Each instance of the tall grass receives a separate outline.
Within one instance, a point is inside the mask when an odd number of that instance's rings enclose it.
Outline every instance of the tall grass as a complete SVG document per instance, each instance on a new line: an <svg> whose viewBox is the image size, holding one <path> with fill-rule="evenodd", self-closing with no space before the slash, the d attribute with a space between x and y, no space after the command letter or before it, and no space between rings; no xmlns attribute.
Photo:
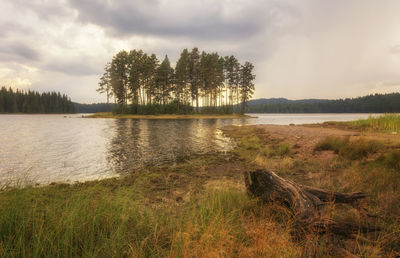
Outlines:
<svg viewBox="0 0 400 258"><path fill-rule="evenodd" d="M170 256L174 257L199 256L241 256L245 257L258 255L265 256L300 256L300 247L291 242L288 230L284 228L277 228L269 218L270 208L250 199L246 193L235 190L210 191L187 202L183 206L159 207L150 207L140 202L134 185L114 187L112 179L104 182L76 185L59 185L37 188L11 189L0 193L0 257L123 257L127 256L140 257L149 257Z"/></svg>
<svg viewBox="0 0 400 258"><path fill-rule="evenodd" d="M348 123L352 126L358 127L359 128L363 130L385 131L388 132L400 132L400 114L386 114L381 116L375 117L370 116L368 119L363 119L350 122Z"/></svg>
<svg viewBox="0 0 400 258"><path fill-rule="evenodd" d="M378 226L383 230L375 233L360 234L355 241L348 241L346 249L353 253L362 257L397 257L400 253L400 193L399 189L400 181L400 146L395 135L389 137L375 134L366 134L362 136L340 137L331 136L322 139L315 144L313 148L301 148L302 152L298 151L294 143L290 142L292 147L278 155L274 155L279 145L285 146L284 142L265 137L265 133L249 128L239 128L238 132L234 132L239 142L236 152L243 158L257 166L273 170L297 182L321 188L342 192L356 192L361 191L367 194L368 198L358 203L356 209L345 205L336 205L332 207L332 216L341 220L347 220L356 223L374 225ZM324 242L323 236L315 237L310 232L304 235L310 240L304 242L305 246L303 250L307 250L307 245L311 245L316 252L306 256L314 256L323 257L331 255L326 250L332 247L330 240ZM315 153L324 150L330 150L337 154L325 153ZM335 248L344 244L344 242L337 242L332 246ZM250 141L246 135L251 135L252 139L259 139ZM250 146L259 146L259 148L247 148ZM332 256L341 256L337 253ZM344 123L339 126L349 125Z"/></svg>
<svg viewBox="0 0 400 258"><path fill-rule="evenodd" d="M380 141L362 139L362 138L352 141L347 137L328 137L318 142L315 147L313 151L333 150L332 151L340 156L348 159L353 160L361 159L382 149L384 145Z"/></svg>

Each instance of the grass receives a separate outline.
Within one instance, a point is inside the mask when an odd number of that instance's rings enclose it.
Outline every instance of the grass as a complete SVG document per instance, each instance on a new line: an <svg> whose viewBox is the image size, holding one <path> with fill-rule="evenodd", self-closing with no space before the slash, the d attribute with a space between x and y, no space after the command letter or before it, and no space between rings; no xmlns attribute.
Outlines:
<svg viewBox="0 0 400 258"><path fill-rule="evenodd" d="M282 176L302 184L344 192L354 192L361 191L367 193L368 199L358 204L360 208L354 208L344 205L337 205L332 207L332 216L359 223L365 223L381 227L383 231L373 234L360 234L358 239L368 239L365 241L356 239L351 245L336 242L335 246L344 246L353 253L365 257L394 257L400 253L400 151L396 135L379 137L375 134L366 133L361 136L343 137L330 137L322 138L308 149L304 145L297 146L297 143L274 137L262 129L255 127L242 127L226 130L227 134L237 140L238 144L236 154L254 167L273 170ZM305 235L308 240L303 243L305 246L312 245L313 255L321 256L332 255L329 251L333 244L325 239L316 237L309 233Z"/></svg>
<svg viewBox="0 0 400 258"><path fill-rule="evenodd" d="M0 191L0 257L127 257L263 257L336 256L335 248L341 246L360 256L369 257L394 257L400 253L400 147L391 141L384 141L366 136L346 138L334 137L323 138L308 148L287 138L278 138L257 127L232 127L224 132L237 141L233 157L227 161L225 156L213 155L192 158L173 166L152 167L143 169L121 178L73 184L56 184L40 187L7 188ZM364 191L369 195L368 200L360 203L358 209L345 206L332 206L332 216L356 222L367 222L380 226L382 231L375 234L359 234L355 240L333 239L331 235L320 235L310 232L295 240L292 235L293 216L282 206L272 203L266 205L248 196L245 191L241 172L256 168L267 168L275 171L282 176L303 184L344 192Z"/></svg>
<svg viewBox="0 0 400 258"><path fill-rule="evenodd" d="M114 114L110 112L99 112L101 113L97 113L90 115L85 116L83 117L90 118L107 118L130 119L222 119L245 118L251 118L253 117L247 115L233 114L229 115L209 114L192 114L188 115L172 114L149 115L122 114Z"/></svg>
<svg viewBox="0 0 400 258"><path fill-rule="evenodd" d="M400 169L400 151L396 150L392 150L380 156L377 160L380 164L389 168L398 169Z"/></svg>
<svg viewBox="0 0 400 258"><path fill-rule="evenodd" d="M372 132L378 132L391 133L395 134L400 133L400 114L385 114L378 116L371 116L366 119L362 119L354 121L346 122L326 122L322 125L354 130Z"/></svg>
<svg viewBox="0 0 400 258"><path fill-rule="evenodd" d="M375 117L370 116L368 119L357 120L352 122L349 122L350 125L360 128L363 130L383 131L386 132L400 132L400 115L398 114L386 114L381 116Z"/></svg>
<svg viewBox="0 0 400 258"><path fill-rule="evenodd" d="M277 227L270 217L271 208L263 205L248 197L244 192L228 189L217 191L209 191L185 203L182 207L156 208L141 204L135 191L135 185L118 185L116 180L106 180L104 181L73 185L56 185L38 188L13 189L3 192L0 196L0 256L49 257L152 257L169 256L173 257L224 256L228 257L235 256L247 257L254 256L274 257L279 256L297 256L301 254L301 247L291 241L288 228Z"/></svg>
<svg viewBox="0 0 400 258"><path fill-rule="evenodd" d="M320 141L315 145L314 151L332 150L333 151L340 156L351 160L355 160L364 158L371 154L378 152L379 150L383 148L383 144L381 142L374 140L368 140L360 138L354 141L350 141L348 137L328 137Z"/></svg>

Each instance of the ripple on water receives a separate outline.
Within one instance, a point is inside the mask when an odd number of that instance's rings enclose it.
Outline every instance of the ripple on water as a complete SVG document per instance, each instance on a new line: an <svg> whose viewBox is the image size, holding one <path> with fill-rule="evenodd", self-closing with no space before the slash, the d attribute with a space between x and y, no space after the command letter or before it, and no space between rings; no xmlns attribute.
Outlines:
<svg viewBox="0 0 400 258"><path fill-rule="evenodd" d="M85 119L78 115L69 115L67 119L62 115L0 115L0 184L20 182L47 183L57 181L69 182L90 180L115 176L130 172L134 169L146 165L156 165L168 163L174 163L191 155L218 152L226 152L233 148L234 144L230 139L226 138L218 128L229 125L260 124L297 124L323 122L328 120L345 121L368 117L369 114L256 114L257 119L204 119L170 120L95 119Z"/></svg>

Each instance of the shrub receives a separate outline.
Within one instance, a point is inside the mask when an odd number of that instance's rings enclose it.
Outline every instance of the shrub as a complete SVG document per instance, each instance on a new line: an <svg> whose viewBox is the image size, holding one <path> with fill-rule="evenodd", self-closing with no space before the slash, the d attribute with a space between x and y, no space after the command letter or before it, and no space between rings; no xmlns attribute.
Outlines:
<svg viewBox="0 0 400 258"><path fill-rule="evenodd" d="M260 145L259 138L255 136L245 136L241 138L239 145L244 148L248 150L256 150L260 149L261 146Z"/></svg>
<svg viewBox="0 0 400 258"><path fill-rule="evenodd" d="M290 152L290 144L288 143L283 143L279 145L277 149L277 155L282 156L288 155Z"/></svg>

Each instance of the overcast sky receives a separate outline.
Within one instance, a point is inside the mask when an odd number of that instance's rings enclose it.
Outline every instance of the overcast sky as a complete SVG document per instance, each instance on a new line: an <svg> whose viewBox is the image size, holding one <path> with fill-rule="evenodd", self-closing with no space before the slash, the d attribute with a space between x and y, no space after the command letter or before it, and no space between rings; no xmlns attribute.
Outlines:
<svg viewBox="0 0 400 258"><path fill-rule="evenodd" d="M0 0L0 85L43 91L59 91L67 94L75 101L88 103L105 101L105 97L96 93L97 83L105 65L115 53L121 50L141 49L149 53L154 53L161 59L166 53L174 63L183 49L196 46L205 51L218 51L220 55L235 55L241 62L250 61L255 65L256 87L254 98L286 97L291 99L356 97L368 94L400 91L400 1L396 0L275 0L195 0L31 0Z"/></svg>

